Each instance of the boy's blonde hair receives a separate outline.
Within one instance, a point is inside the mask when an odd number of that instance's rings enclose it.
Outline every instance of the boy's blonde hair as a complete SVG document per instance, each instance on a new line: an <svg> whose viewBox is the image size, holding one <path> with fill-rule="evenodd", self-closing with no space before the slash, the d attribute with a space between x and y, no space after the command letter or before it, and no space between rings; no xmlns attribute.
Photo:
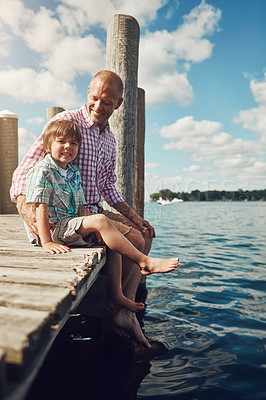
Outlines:
<svg viewBox="0 0 266 400"><path fill-rule="evenodd" d="M70 120L66 120L60 119L62 120L57 120L50 123L49 124L46 128L43 134L43 147L44 153L45 155L50 153L51 145L51 144L57 137L64 136L70 136L75 140L76 140L80 148L82 140L82 135L79 127L74 121Z"/></svg>

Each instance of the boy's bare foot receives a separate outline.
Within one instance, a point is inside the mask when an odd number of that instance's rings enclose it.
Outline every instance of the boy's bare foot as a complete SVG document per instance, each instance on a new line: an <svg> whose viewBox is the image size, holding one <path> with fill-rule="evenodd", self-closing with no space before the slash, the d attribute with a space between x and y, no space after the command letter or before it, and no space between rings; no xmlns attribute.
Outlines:
<svg viewBox="0 0 266 400"><path fill-rule="evenodd" d="M149 342L144 335L140 326L137 320L135 313L131 312L126 309L120 309L114 314L112 318L113 330L115 332L121 332L125 331L131 338L133 340L137 343L149 349L152 347Z"/></svg>
<svg viewBox="0 0 266 400"><path fill-rule="evenodd" d="M158 258L147 257L147 259L143 262L139 262L139 265L141 269L141 273L144 275L147 275L155 273L166 273L172 271L178 266L179 262L179 258L164 259Z"/></svg>

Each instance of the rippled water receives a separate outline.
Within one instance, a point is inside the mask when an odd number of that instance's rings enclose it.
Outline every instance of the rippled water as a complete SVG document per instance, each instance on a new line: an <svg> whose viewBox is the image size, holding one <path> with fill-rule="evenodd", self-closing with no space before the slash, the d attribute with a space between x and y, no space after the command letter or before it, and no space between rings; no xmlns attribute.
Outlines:
<svg viewBox="0 0 266 400"><path fill-rule="evenodd" d="M151 255L163 257L180 256L180 270L164 275L154 275L149 277L147 281L148 294L146 315L144 321L145 335L162 343L169 349L167 353L150 361L150 371L142 381L138 390L138 399L193 399L197 400L250 399L266 399L266 320L265 316L266 300L266 202L183 202L164 207L153 203L146 204L145 216L156 229L157 237L153 244Z"/></svg>

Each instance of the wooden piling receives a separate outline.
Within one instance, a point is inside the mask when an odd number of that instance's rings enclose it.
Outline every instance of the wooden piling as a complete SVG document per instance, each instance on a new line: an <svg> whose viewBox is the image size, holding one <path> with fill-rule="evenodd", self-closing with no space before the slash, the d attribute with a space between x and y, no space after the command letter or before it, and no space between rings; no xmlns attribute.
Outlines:
<svg viewBox="0 0 266 400"><path fill-rule="evenodd" d="M139 27L138 23L132 16L119 14L112 17L108 23L107 34L106 65L108 69L117 73L121 78L124 84L124 101L118 110L115 111L110 119L110 125L116 139L117 159L116 167L117 181L117 187L121 192L125 201L132 207L134 202L135 169L136 151L136 139L135 135L136 129L137 99L138 56L139 52Z"/></svg>
<svg viewBox="0 0 266 400"><path fill-rule="evenodd" d="M11 185L13 172L16 168L18 164L18 117L13 113L7 110L3 110L5 111L0 112L0 146L2 155L0 158L0 172L1 170L0 179L0 214L16 214L17 210L15 204L11 202L9 193Z"/></svg>
<svg viewBox="0 0 266 400"><path fill-rule="evenodd" d="M144 217L144 180L145 182L144 173L144 158L145 136L145 92L142 88L138 88L137 114L136 142L136 156L135 179L135 194L134 209L136 213L142 217Z"/></svg>
<svg viewBox="0 0 266 400"><path fill-rule="evenodd" d="M51 120L55 115L61 112L65 111L65 109L61 107L56 107L52 106L54 107L48 107L46 110L47 122Z"/></svg>

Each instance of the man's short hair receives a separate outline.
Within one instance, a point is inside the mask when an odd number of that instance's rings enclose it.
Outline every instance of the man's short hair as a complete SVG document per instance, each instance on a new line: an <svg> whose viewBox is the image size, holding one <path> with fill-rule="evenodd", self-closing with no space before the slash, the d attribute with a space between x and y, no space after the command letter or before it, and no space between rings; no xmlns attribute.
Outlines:
<svg viewBox="0 0 266 400"><path fill-rule="evenodd" d="M119 75L112 71L108 70L102 70L98 72L97 72L92 79L92 82L94 79L98 79L106 81L111 85L116 85L118 90L119 95L120 99L123 95L123 82Z"/></svg>

